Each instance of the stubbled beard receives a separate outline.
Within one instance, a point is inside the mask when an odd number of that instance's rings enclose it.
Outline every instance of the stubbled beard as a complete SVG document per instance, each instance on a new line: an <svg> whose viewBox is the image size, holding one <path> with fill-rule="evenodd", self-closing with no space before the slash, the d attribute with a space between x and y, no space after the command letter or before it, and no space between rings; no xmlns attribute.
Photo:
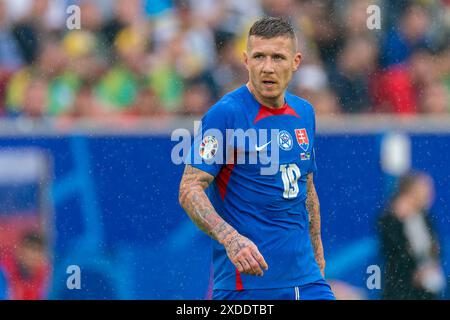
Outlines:
<svg viewBox="0 0 450 320"><path fill-rule="evenodd" d="M273 91L264 90L264 88L261 88L260 93L261 95L265 97L269 97L274 98L280 95L278 91L279 90Z"/></svg>

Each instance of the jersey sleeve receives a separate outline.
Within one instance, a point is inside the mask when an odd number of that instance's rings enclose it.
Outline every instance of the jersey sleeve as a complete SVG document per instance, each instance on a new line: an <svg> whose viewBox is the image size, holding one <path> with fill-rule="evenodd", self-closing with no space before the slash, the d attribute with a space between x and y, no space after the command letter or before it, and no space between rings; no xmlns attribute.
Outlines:
<svg viewBox="0 0 450 320"><path fill-rule="evenodd" d="M230 99L225 99L212 106L211 108L204 116L201 120L200 125L195 135L193 143L191 147L190 153L186 163L196 168L206 172L214 176L218 174L224 164L226 164L226 129L232 129L232 123L230 107Z"/></svg>

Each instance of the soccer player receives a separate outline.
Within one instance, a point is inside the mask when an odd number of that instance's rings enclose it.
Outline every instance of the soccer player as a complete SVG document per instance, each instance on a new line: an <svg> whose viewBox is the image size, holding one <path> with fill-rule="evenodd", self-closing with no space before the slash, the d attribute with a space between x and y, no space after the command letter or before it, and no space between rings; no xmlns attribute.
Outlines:
<svg viewBox="0 0 450 320"><path fill-rule="evenodd" d="M215 240L213 246L214 282L213 299L281 299L285 300L312 299L335 299L331 289L324 279L325 262L321 239L319 203L312 176L316 170L314 149L315 119L313 107L306 101L285 91L294 73L302 60L297 48L297 39L292 26L281 18L264 17L254 23L249 32L247 48L243 58L249 75L248 83L222 97L203 117L200 131L194 140L191 150L191 154L180 184L179 200L181 205L196 225ZM226 161L212 161L229 149L230 142L213 135L205 135L213 129L226 137L229 130L277 130L277 139L258 140L257 144L236 144L233 154L278 154L276 174L261 174L263 165L261 158L255 163L238 163ZM221 139L225 145L220 147ZM202 161L193 161L197 157Z"/></svg>

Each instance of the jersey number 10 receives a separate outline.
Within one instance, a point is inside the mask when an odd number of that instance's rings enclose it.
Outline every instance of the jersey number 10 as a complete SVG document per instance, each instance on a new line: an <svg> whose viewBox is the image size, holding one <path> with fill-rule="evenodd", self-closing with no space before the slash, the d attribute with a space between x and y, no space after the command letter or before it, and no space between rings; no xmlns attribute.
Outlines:
<svg viewBox="0 0 450 320"><path fill-rule="evenodd" d="M298 181L300 179L301 173L299 167L295 164L289 164L287 165L280 165L280 169L284 187L283 198L289 199L296 198L299 192Z"/></svg>

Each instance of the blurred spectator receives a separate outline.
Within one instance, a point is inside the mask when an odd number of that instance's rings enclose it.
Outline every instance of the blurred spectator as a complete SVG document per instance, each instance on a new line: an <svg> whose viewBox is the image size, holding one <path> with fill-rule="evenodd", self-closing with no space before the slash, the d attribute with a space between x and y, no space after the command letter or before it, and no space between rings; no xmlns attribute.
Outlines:
<svg viewBox="0 0 450 320"><path fill-rule="evenodd" d="M419 112L419 101L425 88L437 80L437 67L435 57L427 50L423 49L414 52L406 63L391 66L386 70L380 72L377 76L377 81L373 84L372 91L376 111L383 112L405 114L414 114Z"/></svg>
<svg viewBox="0 0 450 320"><path fill-rule="evenodd" d="M39 18L42 25L45 31L59 31L65 27L66 11L67 6L78 2L80 0L47 0L43 1L27 0L1 0L7 5L9 17L12 21L24 21L32 15ZM37 12L33 13L37 6ZM95 0L100 2L106 0Z"/></svg>
<svg viewBox="0 0 450 320"><path fill-rule="evenodd" d="M344 36L342 31L343 25L339 19L330 1L320 1L306 0L304 6L307 5L308 22L307 26L312 29L309 33L314 46L317 48L320 60L323 62L327 74L331 74L334 70L338 53L342 47L344 39Z"/></svg>
<svg viewBox="0 0 450 320"><path fill-rule="evenodd" d="M5 114L5 105L6 89L12 73L18 70L22 66L24 62L21 56L18 45L9 25L7 9L6 5L4 1L0 1L0 115Z"/></svg>
<svg viewBox="0 0 450 320"><path fill-rule="evenodd" d="M338 57L337 61L336 70L332 77L332 85L338 97L340 104L345 112L352 113L356 113L370 110L372 104L369 89L372 74L375 69L377 52L375 47L368 39L362 38L349 38Z"/></svg>
<svg viewBox="0 0 450 320"><path fill-rule="evenodd" d="M263 14L263 10L261 6L261 1L257 0L249 0L245 1L237 0L218 1L212 0L191 0L192 8L196 17L204 20L207 24L213 28L216 35L228 35L239 36L239 34L245 32L246 28Z"/></svg>
<svg viewBox="0 0 450 320"><path fill-rule="evenodd" d="M425 87L420 102L420 112L432 115L435 114L448 114L450 111L450 94L444 84L440 82L435 82Z"/></svg>
<svg viewBox="0 0 450 320"><path fill-rule="evenodd" d="M103 16L98 5L93 1L87 0L82 0L79 4L81 14L82 12L81 26L81 30L85 31L94 32L100 32L102 27L103 21Z"/></svg>
<svg viewBox="0 0 450 320"><path fill-rule="evenodd" d="M177 57L183 54L183 49L180 43L179 43L174 39L153 56L150 59L150 63L149 78L150 86L156 93L164 109L171 112L175 112L180 109L181 102L184 88L184 80L182 76L178 71L176 64Z"/></svg>
<svg viewBox="0 0 450 320"><path fill-rule="evenodd" d="M265 15L277 17L282 17L287 18L291 20L295 17L296 13L296 2L293 0L261 0L261 5Z"/></svg>
<svg viewBox="0 0 450 320"><path fill-rule="evenodd" d="M24 98L26 95L26 90L31 78L39 78L44 79L49 82L48 87L48 104L43 107L47 108L44 113L56 115L66 110L73 101L78 84L78 78L67 69L67 65L68 58L60 43L52 39L44 43L36 63L32 65L24 67L13 75L8 85L6 96L6 101L7 107L11 110L15 110L24 104Z"/></svg>
<svg viewBox="0 0 450 320"><path fill-rule="evenodd" d="M8 299L13 300L39 300L47 298L47 292L49 284L50 270L50 266L47 248L47 244L40 234L33 231L31 231L24 234L20 242L14 252L4 252L0 262L4 269L8 287Z"/></svg>
<svg viewBox="0 0 450 320"><path fill-rule="evenodd" d="M383 14L382 24L382 28L389 31L395 28L398 24L399 19L403 14L405 10L414 0L402 0L392 1L382 0L380 3Z"/></svg>
<svg viewBox="0 0 450 320"><path fill-rule="evenodd" d="M213 74L214 80L218 88L217 88L220 96L238 87L243 83L248 82L248 75L243 65L242 56L242 52L239 52L236 42L231 38L224 39L220 45L218 53L218 61L217 65L214 69Z"/></svg>
<svg viewBox="0 0 450 320"><path fill-rule="evenodd" d="M103 58L101 58L101 49L98 40L92 32L79 30L75 30L67 33L62 40L62 45L68 60L66 69L68 73L70 73L79 78L80 81L87 81L93 84L97 81L107 68L106 64Z"/></svg>
<svg viewBox="0 0 450 320"><path fill-rule="evenodd" d="M158 98L155 92L151 88L147 88L140 91L137 97L135 103L128 109L123 113L128 116L140 118L159 117L166 115L167 113L162 107L159 102Z"/></svg>
<svg viewBox="0 0 450 320"><path fill-rule="evenodd" d="M11 72L16 70L22 66L24 62L21 57L21 53L17 42L9 26L9 21L8 21L6 4L2 1L0 1L0 68L2 72L7 71Z"/></svg>
<svg viewBox="0 0 450 320"><path fill-rule="evenodd" d="M418 3L411 2L401 15L399 23L387 34L382 45L381 63L384 68L406 61L416 49L430 46L429 39L427 39L427 31L430 25L430 19L428 11Z"/></svg>
<svg viewBox="0 0 450 320"><path fill-rule="evenodd" d="M22 103L16 110L10 112L9 115L13 117L21 117L35 119L39 119L47 115L48 115L49 90L48 89L49 85L47 81L43 79L39 78L32 78L27 84L27 86L24 91L24 95Z"/></svg>
<svg viewBox="0 0 450 320"><path fill-rule="evenodd" d="M73 30L66 33L63 38L64 45L70 53L69 54L76 57L89 55L93 53L104 60L113 59L113 56L111 50L116 33L112 34L105 30L104 18L107 14L100 12L101 8L97 1L86 0L82 0L79 6L82 13L81 26L81 30Z"/></svg>
<svg viewBox="0 0 450 320"><path fill-rule="evenodd" d="M374 30L370 30L367 26L367 17L368 19L367 9L370 5L377 4L372 1L368 0L350 0L346 2L346 6L341 18L344 23L345 32L345 36L348 38L364 37L365 38L374 38ZM374 41L377 39L370 39Z"/></svg>
<svg viewBox="0 0 450 320"><path fill-rule="evenodd" d="M181 114L188 115L194 115L199 116L206 112L211 105L212 99L210 92L206 83L200 79L192 79L187 85L184 92L182 106Z"/></svg>
<svg viewBox="0 0 450 320"><path fill-rule="evenodd" d="M209 72L215 67L216 59L216 46L214 40L214 35L204 22L196 20L188 1L178 1L176 9L176 17L178 33L174 40L179 43L181 49L184 53L177 57L175 62L179 73L186 79L196 77Z"/></svg>
<svg viewBox="0 0 450 320"><path fill-rule="evenodd" d="M379 229L382 247L382 251L385 261L385 274L383 292L383 298L388 299L437 299L446 285L445 278L440 264L439 251L439 243L427 212L433 203L434 191L433 182L429 176L423 173L410 173L400 178L397 191L389 203L379 221Z"/></svg>
<svg viewBox="0 0 450 320"><path fill-rule="evenodd" d="M147 76L148 69L146 51L147 41L143 34L137 29L129 27L117 34L114 45L118 59L114 65L110 68L100 81L95 89L98 97L104 105L112 110L120 110L128 107L133 104L140 88L140 84Z"/></svg>
<svg viewBox="0 0 450 320"><path fill-rule="evenodd" d="M309 101L314 107L315 113L317 117L328 116L337 116L341 114L342 110L339 104L336 96L332 90L325 89L320 91L312 92L305 91L304 94L300 94L301 97Z"/></svg>
<svg viewBox="0 0 450 320"><path fill-rule="evenodd" d="M48 12L49 0L36 0L31 2L29 10L23 18L13 26L13 33L19 45L23 59L29 64L33 63L37 57L40 47L41 41L46 38L46 34L48 31L45 19L46 13Z"/></svg>
<svg viewBox="0 0 450 320"><path fill-rule="evenodd" d="M450 94L450 37L445 47L443 47L436 60L436 65L439 67L435 68L438 74L438 80L442 82L446 87L448 94ZM450 23L450 3L449 5L449 25Z"/></svg>
<svg viewBox="0 0 450 320"><path fill-rule="evenodd" d="M5 104L7 87L10 79L11 75L9 72L3 71L0 68L0 116L2 116L6 114L6 108Z"/></svg>
<svg viewBox="0 0 450 320"><path fill-rule="evenodd" d="M65 120L72 119L84 119L89 118L96 119L94 118L100 119L100 117L106 115L106 111L104 111L100 104L95 97L95 96L91 87L92 86L84 85L79 90L72 106L64 116Z"/></svg>
<svg viewBox="0 0 450 320"><path fill-rule="evenodd" d="M126 28L132 27L136 30L139 29L141 33L146 34L149 32L149 26L146 22L143 8L143 4L141 0L118 0L114 2L114 13L112 18L103 25L102 30L103 37L104 37L106 46L112 50L118 35L122 31Z"/></svg>
<svg viewBox="0 0 450 320"><path fill-rule="evenodd" d="M337 98L332 90L329 89L329 85L326 73L321 66L313 64L309 64L305 65L302 65L300 69L295 74L297 85L293 90L294 90L296 94L309 101L314 107L315 112L318 117L325 115L337 115L341 113L341 109L338 103Z"/></svg>
<svg viewBox="0 0 450 320"><path fill-rule="evenodd" d="M36 78L31 81L28 86L26 90L24 99L22 107L20 109L21 114L27 117L35 118L39 118L47 114L48 110L48 104L49 100L48 91L48 82L42 79Z"/></svg>

